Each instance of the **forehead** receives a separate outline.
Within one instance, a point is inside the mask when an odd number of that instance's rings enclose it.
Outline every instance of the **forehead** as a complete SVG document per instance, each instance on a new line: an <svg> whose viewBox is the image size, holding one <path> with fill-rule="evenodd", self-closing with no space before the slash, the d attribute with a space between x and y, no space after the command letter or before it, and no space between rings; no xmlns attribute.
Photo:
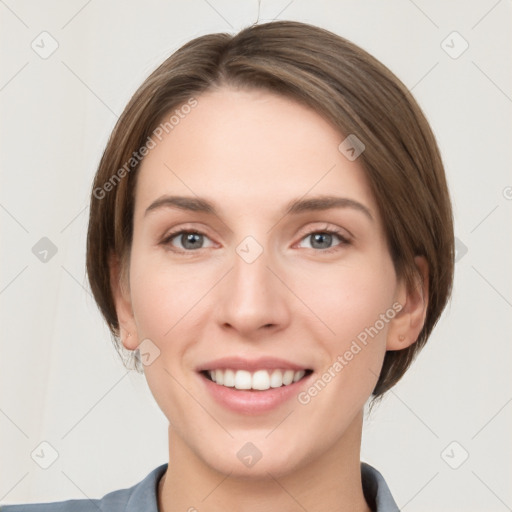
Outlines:
<svg viewBox="0 0 512 512"><path fill-rule="evenodd" d="M262 208L278 208L292 199L307 195L338 194L362 202L375 214L375 206L364 170L358 160L350 161L337 149L345 136L315 111L291 99L262 90L240 90L221 88L197 96L197 106L181 116L178 122L146 156L141 165L137 182L135 213L138 217L150 203L163 194L210 197L214 201L235 208L241 213L254 213Z"/></svg>

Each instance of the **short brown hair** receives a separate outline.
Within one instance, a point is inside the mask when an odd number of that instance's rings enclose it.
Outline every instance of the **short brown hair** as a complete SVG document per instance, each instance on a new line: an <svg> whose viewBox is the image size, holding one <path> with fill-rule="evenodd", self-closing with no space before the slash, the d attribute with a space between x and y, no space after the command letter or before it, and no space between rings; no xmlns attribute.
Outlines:
<svg viewBox="0 0 512 512"><path fill-rule="evenodd" d="M278 21L248 27L235 35L220 33L201 36L185 44L161 64L144 82L131 99L114 128L100 162L93 184L87 240L87 273L94 297L112 333L116 350L123 350L119 337L119 326L110 283L109 258L113 254L125 263L131 249L136 171L140 164L139 150L145 145L165 115L209 88L226 85L244 88L262 88L294 99L312 108L334 124L344 136L353 134L364 143L365 149L360 157L383 220L390 252L398 276L405 279L409 287L415 286L417 274L414 256L425 256L429 266L428 306L424 326L416 342L407 348L386 353L381 373L373 393L374 397L380 396L400 379L425 343L445 306L451 291L454 265L454 244L452 210L442 162L434 136L422 111L403 83L386 67L358 46L327 30L300 22Z"/></svg>

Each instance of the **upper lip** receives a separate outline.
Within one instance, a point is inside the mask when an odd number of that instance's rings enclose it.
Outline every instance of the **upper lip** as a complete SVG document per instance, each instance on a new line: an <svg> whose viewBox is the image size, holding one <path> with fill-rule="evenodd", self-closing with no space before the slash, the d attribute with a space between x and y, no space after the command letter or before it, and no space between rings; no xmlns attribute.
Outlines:
<svg viewBox="0 0 512 512"><path fill-rule="evenodd" d="M252 371L264 369L290 369L296 371L310 369L306 366L291 362L283 359L271 357L262 357L251 359L247 359L239 357L226 357L209 361L197 367L197 371L201 372L202 371L220 369L228 369Z"/></svg>

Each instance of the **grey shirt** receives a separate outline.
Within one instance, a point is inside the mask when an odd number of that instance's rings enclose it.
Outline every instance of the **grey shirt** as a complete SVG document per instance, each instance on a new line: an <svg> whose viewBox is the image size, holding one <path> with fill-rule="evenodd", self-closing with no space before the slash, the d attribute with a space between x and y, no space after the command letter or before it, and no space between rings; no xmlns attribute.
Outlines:
<svg viewBox="0 0 512 512"><path fill-rule="evenodd" d="M57 502L32 504L8 505L0 506L0 512L132 512L158 512L157 499L158 483L166 470L169 463L165 463L152 470L142 481L129 488L113 491L98 499L76 499ZM382 475L373 467L365 463L361 463L361 470L364 495L371 509L375 512L400 512Z"/></svg>

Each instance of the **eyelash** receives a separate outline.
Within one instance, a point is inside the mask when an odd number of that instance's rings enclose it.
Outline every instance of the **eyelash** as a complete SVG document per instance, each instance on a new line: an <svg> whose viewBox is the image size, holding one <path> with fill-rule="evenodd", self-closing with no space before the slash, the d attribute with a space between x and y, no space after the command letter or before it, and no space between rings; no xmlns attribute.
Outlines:
<svg viewBox="0 0 512 512"><path fill-rule="evenodd" d="M323 254L336 252L341 249L341 247L346 246L351 244L350 240L342 234L342 230L325 228L320 230L318 229L312 230L303 235L300 241L305 239L314 234L323 234L334 235L338 237L340 241L339 245L326 249L321 249L309 248L312 250ZM170 243L173 239L180 235L187 234L194 234L201 235L208 238L206 234L197 230L192 230L182 229L171 232L162 240L161 245L170 247L170 250L176 253L184 255L190 255L201 250L201 248L193 250L189 250L177 249L171 246Z"/></svg>

